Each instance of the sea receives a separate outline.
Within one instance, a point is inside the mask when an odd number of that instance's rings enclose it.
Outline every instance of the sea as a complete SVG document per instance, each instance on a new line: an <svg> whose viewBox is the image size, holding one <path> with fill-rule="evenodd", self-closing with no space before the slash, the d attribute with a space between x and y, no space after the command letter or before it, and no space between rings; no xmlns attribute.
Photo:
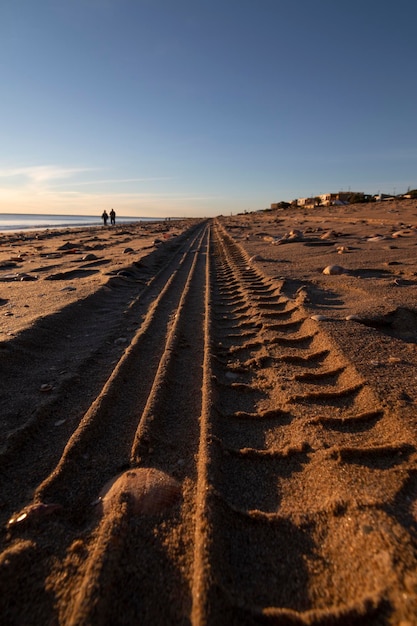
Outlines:
<svg viewBox="0 0 417 626"><path fill-rule="evenodd" d="M82 227L99 226L103 224L100 216L73 215L33 214L0 213L0 232L6 232L32 230L54 229ZM116 225L127 224L136 224L140 222L159 221L165 218L133 217L120 217L116 215Z"/></svg>

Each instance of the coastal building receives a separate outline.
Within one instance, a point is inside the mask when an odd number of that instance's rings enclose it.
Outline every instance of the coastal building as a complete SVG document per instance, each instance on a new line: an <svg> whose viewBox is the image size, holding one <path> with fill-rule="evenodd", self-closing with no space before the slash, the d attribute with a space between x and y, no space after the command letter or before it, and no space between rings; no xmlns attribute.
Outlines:
<svg viewBox="0 0 417 626"><path fill-rule="evenodd" d="M339 204L349 204L353 197L357 202L359 198L365 198L365 193L349 191L345 192L341 191L336 193L329 193L321 194L313 198L312 197L306 198L299 198L297 201L297 206L308 208L313 208L316 206L327 206Z"/></svg>
<svg viewBox="0 0 417 626"><path fill-rule="evenodd" d="M274 209L285 208L291 205L306 208L313 208L319 206L344 205L351 204L351 203L372 202L377 199L382 200L387 198L382 194L379 196L375 196L361 192L349 191L340 191L336 193L327 193L318 195L314 197L299 198L292 201L290 204L285 202L271 203L270 208L272 210Z"/></svg>
<svg viewBox="0 0 417 626"><path fill-rule="evenodd" d="M309 197L311 198L301 198L297 199L297 206L303 207L306 208L314 208L318 203L317 198L313 198Z"/></svg>

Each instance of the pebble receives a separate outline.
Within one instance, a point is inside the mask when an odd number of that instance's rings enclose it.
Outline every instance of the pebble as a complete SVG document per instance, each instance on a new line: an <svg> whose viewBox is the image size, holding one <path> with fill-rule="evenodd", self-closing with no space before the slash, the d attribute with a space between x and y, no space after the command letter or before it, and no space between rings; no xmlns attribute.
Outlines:
<svg viewBox="0 0 417 626"><path fill-rule="evenodd" d="M114 342L115 345L119 345L124 344L128 342L128 339L125 337L118 337Z"/></svg>
<svg viewBox="0 0 417 626"><path fill-rule="evenodd" d="M327 316L319 314L314 314L316 315L313 315L309 318L315 321L327 321L331 318L328 318Z"/></svg>

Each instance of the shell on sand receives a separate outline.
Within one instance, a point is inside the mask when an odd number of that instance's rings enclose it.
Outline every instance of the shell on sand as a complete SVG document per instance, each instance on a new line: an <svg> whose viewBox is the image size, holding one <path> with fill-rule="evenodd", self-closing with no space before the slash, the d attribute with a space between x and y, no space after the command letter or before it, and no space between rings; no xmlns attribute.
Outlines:
<svg viewBox="0 0 417 626"><path fill-rule="evenodd" d="M14 526L23 522L29 522L35 520L40 520L45 516L58 511L62 510L63 507L59 504L48 504L40 502L26 506L22 511L12 516L9 520L7 525L9 529Z"/></svg>
<svg viewBox="0 0 417 626"><path fill-rule="evenodd" d="M414 234L413 230L409 229L404 229L392 233L391 235L393 238L406 237Z"/></svg>
<svg viewBox="0 0 417 626"><path fill-rule="evenodd" d="M167 474L154 468L133 468L107 482L101 491L99 500L103 514L109 513L115 507L119 506L121 502L128 501L131 508L131 512L136 515L154 515L159 514L174 505L181 495L181 487L178 481Z"/></svg>
<svg viewBox="0 0 417 626"><path fill-rule="evenodd" d="M336 235L335 231L331 230L330 230L321 235L320 238L321 239L323 240L328 239L335 237L336 237Z"/></svg>
<svg viewBox="0 0 417 626"><path fill-rule="evenodd" d="M336 265L331 265L324 268L322 273L326 275L340 275L344 273L345 273L345 269L343 267Z"/></svg>

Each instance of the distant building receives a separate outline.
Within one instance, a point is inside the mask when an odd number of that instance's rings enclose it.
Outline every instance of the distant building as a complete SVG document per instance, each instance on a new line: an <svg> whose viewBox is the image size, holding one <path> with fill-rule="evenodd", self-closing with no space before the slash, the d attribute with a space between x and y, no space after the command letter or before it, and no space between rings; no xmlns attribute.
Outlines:
<svg viewBox="0 0 417 626"><path fill-rule="evenodd" d="M357 198L361 197L365 198L365 194L361 192L354 192L350 191L346 192L341 191L336 193L327 193L319 195L313 198L301 198L297 200L297 205L306 208L313 208L318 205L325 206L329 206L335 204L349 204L351 198L353 197Z"/></svg>
<svg viewBox="0 0 417 626"><path fill-rule="evenodd" d="M297 206L298 206L306 208L313 208L317 205L317 201L316 198L300 198L298 199L297 200Z"/></svg>
<svg viewBox="0 0 417 626"><path fill-rule="evenodd" d="M333 193L329 193L323 194L319 196L322 206L329 206L333 204L349 204L352 197L364 197L364 194L361 192L353 192L351 191L345 192L341 192Z"/></svg>

